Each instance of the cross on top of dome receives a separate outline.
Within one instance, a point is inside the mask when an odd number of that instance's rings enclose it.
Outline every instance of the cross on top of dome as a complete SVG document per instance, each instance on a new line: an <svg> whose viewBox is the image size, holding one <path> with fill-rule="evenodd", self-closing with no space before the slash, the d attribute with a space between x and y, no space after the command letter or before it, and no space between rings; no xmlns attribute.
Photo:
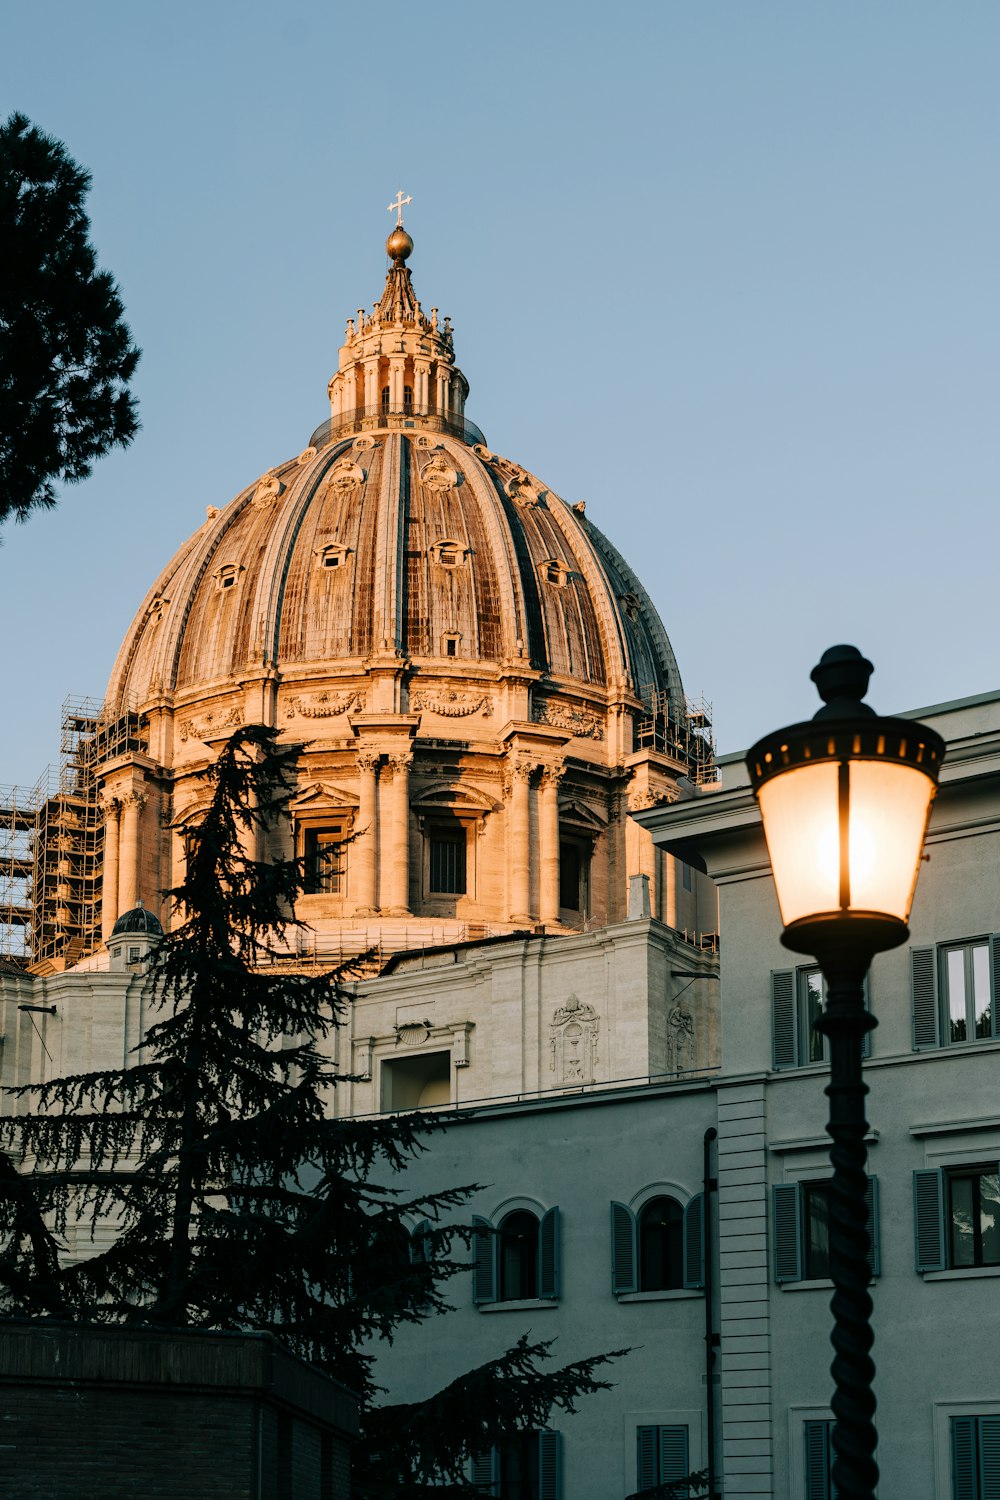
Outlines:
<svg viewBox="0 0 1000 1500"><path fill-rule="evenodd" d="M388 212L396 211L397 215L397 227L402 227L402 208L412 202L412 196L408 195L404 197L401 188L397 193L397 198L386 207Z"/></svg>

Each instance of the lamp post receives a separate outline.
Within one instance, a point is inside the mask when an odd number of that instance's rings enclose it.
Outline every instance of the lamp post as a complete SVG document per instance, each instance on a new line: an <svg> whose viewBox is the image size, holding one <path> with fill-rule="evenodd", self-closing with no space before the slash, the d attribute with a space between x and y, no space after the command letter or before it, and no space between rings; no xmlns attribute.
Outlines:
<svg viewBox="0 0 1000 1500"><path fill-rule="evenodd" d="M904 943L924 838L945 746L938 733L913 721L880 717L862 701L873 667L854 646L835 646L826 651L811 675L825 704L812 720L771 733L752 747L746 760L760 810L784 928L781 939L787 948L816 957L826 982L826 1005L816 1027L830 1039L829 1132L831 1138L830 1259L833 1284L834 1486L840 1500L873 1500L876 1480L873 1376L869 1252L866 1199L865 1086L861 1076L864 1034L878 1023L865 1007L864 980L873 954Z"/></svg>

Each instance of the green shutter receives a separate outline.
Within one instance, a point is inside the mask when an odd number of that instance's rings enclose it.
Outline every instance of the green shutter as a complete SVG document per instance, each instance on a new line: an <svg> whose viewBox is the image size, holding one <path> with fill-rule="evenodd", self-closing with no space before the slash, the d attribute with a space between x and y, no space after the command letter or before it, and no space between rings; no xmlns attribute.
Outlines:
<svg viewBox="0 0 1000 1500"><path fill-rule="evenodd" d="M774 1237L774 1280L779 1283L802 1280L801 1194L798 1184L782 1184L773 1186L772 1193Z"/></svg>
<svg viewBox="0 0 1000 1500"><path fill-rule="evenodd" d="M497 1247L495 1232L490 1220L473 1215L474 1234L473 1239L474 1263L473 1298L476 1306L496 1302L497 1277L496 1273Z"/></svg>
<svg viewBox="0 0 1000 1500"><path fill-rule="evenodd" d="M940 1046L937 988L937 973L936 952L934 948L911 948L910 953L913 1030L913 1044L915 1049Z"/></svg>
<svg viewBox="0 0 1000 1500"><path fill-rule="evenodd" d="M976 1475L977 1463L976 1422L975 1417L953 1417L951 1421L952 1481L953 1500L980 1500L977 1490Z"/></svg>
<svg viewBox="0 0 1000 1500"><path fill-rule="evenodd" d="M471 1482L475 1488L484 1494L496 1497L499 1493L499 1456L495 1447L484 1454L473 1457L471 1464Z"/></svg>
<svg viewBox="0 0 1000 1500"><path fill-rule="evenodd" d="M689 1474L688 1429L686 1425L663 1425L658 1428L659 1450L659 1468L660 1484L686 1478Z"/></svg>
<svg viewBox="0 0 1000 1500"><path fill-rule="evenodd" d="M655 1488L658 1483L658 1428L654 1426L638 1426L637 1431L637 1488L639 1492Z"/></svg>
<svg viewBox="0 0 1000 1500"><path fill-rule="evenodd" d="M913 1172L916 1267L918 1272L944 1270L946 1265L944 1209L944 1181L941 1169L920 1169Z"/></svg>
<svg viewBox="0 0 1000 1500"><path fill-rule="evenodd" d="M539 1490L539 1500L560 1500L562 1489L561 1458L561 1433L549 1430L542 1430L538 1434Z"/></svg>
<svg viewBox="0 0 1000 1500"><path fill-rule="evenodd" d="M610 1206L611 1212L611 1267L612 1289L614 1294L634 1293L637 1289L636 1270L636 1224L635 1217L627 1206L613 1201Z"/></svg>
<svg viewBox="0 0 1000 1500"><path fill-rule="evenodd" d="M426 1263L432 1259L431 1245L429 1237L430 1221L425 1218L418 1223L410 1233L409 1242L409 1255L411 1263Z"/></svg>
<svg viewBox="0 0 1000 1500"><path fill-rule="evenodd" d="M980 1470L982 1481L982 1491L980 1500L1000 1500L1000 1416L984 1416L979 1418L980 1454Z"/></svg>
<svg viewBox="0 0 1000 1500"><path fill-rule="evenodd" d="M773 1066L775 1070L798 1065L799 1060L797 1040L795 986L795 972L791 969L771 972L772 1018L772 1042Z"/></svg>
<svg viewBox="0 0 1000 1500"><path fill-rule="evenodd" d="M997 1014L1000 1009L1000 934L993 934L990 939L991 1010L992 1032L994 1037L1000 1036L1000 1019Z"/></svg>
<svg viewBox="0 0 1000 1500"><path fill-rule="evenodd" d="M704 1193L699 1193L690 1199L684 1209L682 1237L683 1249L683 1284L686 1289L701 1290L705 1283L705 1234Z"/></svg>
<svg viewBox="0 0 1000 1500"><path fill-rule="evenodd" d="M830 1441L832 1424L829 1420L814 1420L804 1422L805 1436L805 1500L831 1500L831 1484L830 1480L832 1461L831 1445Z"/></svg>
<svg viewBox="0 0 1000 1500"><path fill-rule="evenodd" d="M538 1295L540 1299L556 1300L559 1296L559 1208L553 1207L544 1214L540 1222L538 1244Z"/></svg>
<svg viewBox="0 0 1000 1500"><path fill-rule="evenodd" d="M880 1275L880 1239L878 1179L874 1176L868 1176L865 1193L865 1199L868 1210L868 1228L870 1241L868 1258L872 1277Z"/></svg>

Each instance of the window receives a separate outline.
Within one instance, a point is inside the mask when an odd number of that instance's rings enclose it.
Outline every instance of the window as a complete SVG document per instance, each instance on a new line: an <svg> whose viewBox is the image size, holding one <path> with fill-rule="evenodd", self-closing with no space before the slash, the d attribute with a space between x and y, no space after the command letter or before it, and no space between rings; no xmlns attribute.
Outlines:
<svg viewBox="0 0 1000 1500"><path fill-rule="evenodd" d="M447 567L457 567L464 561L466 554L466 549L460 541L453 539L442 539L432 544L429 550L432 561Z"/></svg>
<svg viewBox="0 0 1000 1500"><path fill-rule="evenodd" d="M445 654L452 657L456 656L457 640L453 637L445 637Z"/></svg>
<svg viewBox="0 0 1000 1500"><path fill-rule="evenodd" d="M560 1500L562 1492L561 1466L561 1434L544 1430L520 1434L517 1439L499 1449L493 1449L471 1461L471 1482L482 1494L497 1497L501 1500Z"/></svg>
<svg viewBox="0 0 1000 1500"><path fill-rule="evenodd" d="M344 886L344 851L343 844L346 834L344 824L318 828L306 828L304 838L304 893L309 894L341 894Z"/></svg>
<svg viewBox="0 0 1000 1500"><path fill-rule="evenodd" d="M698 1193L683 1207L672 1197L658 1195L646 1201L636 1214L625 1204L611 1202L611 1258L612 1292L617 1295L685 1289L698 1290L704 1286L704 1196Z"/></svg>
<svg viewBox="0 0 1000 1500"><path fill-rule="evenodd" d="M390 408L390 387L387 385L381 389L381 409L383 413L387 413Z"/></svg>
<svg viewBox="0 0 1000 1500"><path fill-rule="evenodd" d="M506 1214L495 1227L490 1220L477 1216L472 1219L475 1227L473 1270L474 1274L473 1295L476 1305L529 1300L557 1300L559 1296L559 1211L554 1206L539 1217L529 1209L515 1209Z"/></svg>
<svg viewBox="0 0 1000 1500"><path fill-rule="evenodd" d="M650 1425L637 1427L637 1488L639 1492L654 1489L663 1484L686 1478L690 1472L688 1427L684 1425Z"/></svg>
<svg viewBox="0 0 1000 1500"><path fill-rule="evenodd" d="M239 569L233 563L220 566L215 575L218 589L225 591L234 587L237 581Z"/></svg>
<svg viewBox="0 0 1000 1500"><path fill-rule="evenodd" d="M130 946L128 949L128 963L133 964L139 963L141 958L141 950L139 946Z"/></svg>
<svg viewBox="0 0 1000 1500"><path fill-rule="evenodd" d="M563 587L568 583L570 576L569 570L563 562L554 559L546 562L542 565L542 575L545 581L557 587Z"/></svg>
<svg viewBox="0 0 1000 1500"><path fill-rule="evenodd" d="M952 1472L952 1500L996 1500L1000 1495L1000 1416L985 1416L953 1416L950 1421Z"/></svg>
<svg viewBox="0 0 1000 1500"><path fill-rule="evenodd" d="M1000 1265L1000 1163L988 1162L970 1166L924 1169L914 1172L914 1209L916 1269L921 1272L994 1266Z"/></svg>
<svg viewBox="0 0 1000 1500"><path fill-rule="evenodd" d="M318 554L318 565L322 568L328 570L339 568L345 565L348 557L348 548L338 544L330 544L323 547Z"/></svg>
<svg viewBox="0 0 1000 1500"><path fill-rule="evenodd" d="M829 1240L829 1214L830 1182L829 1178L813 1181L775 1185L772 1189L772 1201L774 1236L774 1278L777 1283L824 1280L830 1277ZM870 1240L869 1263L873 1277L879 1274L878 1178L870 1175L867 1180L866 1202L868 1207Z"/></svg>
<svg viewBox="0 0 1000 1500"><path fill-rule="evenodd" d="M405 414L412 414L413 408L413 387L408 385L404 385L403 404Z"/></svg>
<svg viewBox="0 0 1000 1500"><path fill-rule="evenodd" d="M467 890L467 832L465 826L456 819L436 821L430 824L428 830L429 875L428 888L430 894L464 895Z"/></svg>
<svg viewBox="0 0 1000 1500"><path fill-rule="evenodd" d="M998 1035L995 1018L997 992L1000 976L1000 935L995 934L958 943L910 949L914 1048L933 1047L992 1039Z"/></svg>
<svg viewBox="0 0 1000 1500"><path fill-rule="evenodd" d="M834 1500L835 1494L832 1484L832 1468L834 1457L832 1442L833 1421L829 1419L804 1421L805 1463L805 1483L804 1500Z"/></svg>
<svg viewBox="0 0 1000 1500"><path fill-rule="evenodd" d="M819 967L809 966L793 970L771 971L772 1006L772 1052L774 1069L806 1066L823 1062L826 1055L825 1037L815 1029L815 1022L822 1013L825 997L825 986ZM870 1031L864 1038L864 1056L870 1055ZM868 1005L867 978L865 984L865 1000Z"/></svg>
<svg viewBox="0 0 1000 1500"><path fill-rule="evenodd" d="M559 908L585 915L589 912L589 893L591 852L589 843L580 839L560 840L559 851Z"/></svg>

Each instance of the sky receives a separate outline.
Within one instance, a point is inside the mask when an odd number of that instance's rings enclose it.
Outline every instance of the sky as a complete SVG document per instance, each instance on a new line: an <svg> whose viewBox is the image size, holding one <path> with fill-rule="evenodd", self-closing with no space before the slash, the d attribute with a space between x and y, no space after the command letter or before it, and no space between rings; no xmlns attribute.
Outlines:
<svg viewBox="0 0 1000 1500"><path fill-rule="evenodd" d="M381 295L390 200L403 188L416 294L454 320L457 360L472 385L467 410L495 450L525 466L604 529L638 572L667 626L688 695L712 702L719 751L734 751L819 706L808 673L826 646L847 640L875 660L870 702L888 713L1000 688L997 652L1000 342L1000 7L992 0L623 0L615 5L584 0L426 0L411 6L253 1L0 0L0 116L20 109L93 173L88 207L100 263L115 275L142 358L136 380L143 431L61 495L58 508L0 532L0 619L6 711L0 719L0 782L30 785L58 754L60 707L66 696L102 697L118 646L147 589L185 537L263 471L299 452L328 412L326 389L348 317Z"/></svg>

